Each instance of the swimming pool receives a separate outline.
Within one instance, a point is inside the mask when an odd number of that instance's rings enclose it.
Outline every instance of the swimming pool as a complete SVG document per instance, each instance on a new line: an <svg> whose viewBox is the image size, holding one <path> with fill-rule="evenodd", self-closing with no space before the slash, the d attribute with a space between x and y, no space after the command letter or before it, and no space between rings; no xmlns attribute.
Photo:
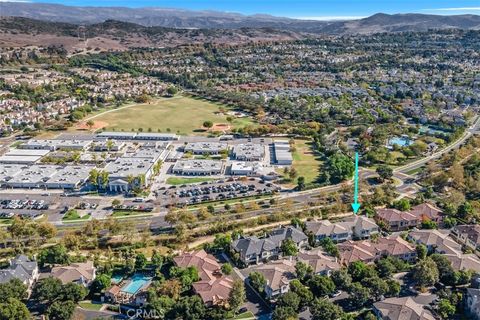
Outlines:
<svg viewBox="0 0 480 320"><path fill-rule="evenodd" d="M414 143L409 138L405 137L394 137L389 140L388 144L392 146L394 145L398 145L403 147L412 145Z"/></svg>
<svg viewBox="0 0 480 320"><path fill-rule="evenodd" d="M112 275L111 280L112 283L114 284L118 284L123 280L123 276L116 274L118 275Z"/></svg>
<svg viewBox="0 0 480 320"><path fill-rule="evenodd" d="M122 287L121 291L131 294L135 294L137 292L150 282L152 278L144 275L142 274L134 274L132 277L125 286Z"/></svg>

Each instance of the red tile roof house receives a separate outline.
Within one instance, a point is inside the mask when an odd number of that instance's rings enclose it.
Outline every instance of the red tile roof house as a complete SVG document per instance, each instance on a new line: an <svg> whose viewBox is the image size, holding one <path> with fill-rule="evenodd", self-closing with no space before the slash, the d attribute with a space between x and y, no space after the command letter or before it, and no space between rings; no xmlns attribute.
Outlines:
<svg viewBox="0 0 480 320"><path fill-rule="evenodd" d="M375 218L379 225L384 225L388 230L393 232L398 231L403 231L415 227L420 223L418 217L408 212L403 212L396 209L382 208L383 209L377 209Z"/></svg>
<svg viewBox="0 0 480 320"><path fill-rule="evenodd" d="M412 208L409 212L414 215L418 217L421 223L421 221L429 220L435 222L439 224L443 223L443 212L439 209L432 205L428 203L423 203Z"/></svg>
<svg viewBox="0 0 480 320"><path fill-rule="evenodd" d="M396 209L377 209L376 219L379 223L383 223L390 231L401 231L420 226L423 221L429 220L441 225L443 221L442 211L430 204L424 203L414 207L409 211L403 212Z"/></svg>
<svg viewBox="0 0 480 320"><path fill-rule="evenodd" d="M393 256L408 262L414 262L417 255L415 246L406 241L399 236L394 237L380 238L374 241L367 240L361 241L347 241L338 245L338 247L340 254L340 260L342 264L347 265L356 261L361 261L367 263L371 263L385 256Z"/></svg>
<svg viewBox="0 0 480 320"><path fill-rule="evenodd" d="M199 295L204 303L208 306L218 305L223 306L228 306L228 300L230 292L233 286L233 281L230 277L226 276L221 273L221 267L213 255L207 253L203 250L187 252L173 258L174 263L176 266L184 268L194 266L198 271L199 276L201 280L193 283L193 289L195 293Z"/></svg>

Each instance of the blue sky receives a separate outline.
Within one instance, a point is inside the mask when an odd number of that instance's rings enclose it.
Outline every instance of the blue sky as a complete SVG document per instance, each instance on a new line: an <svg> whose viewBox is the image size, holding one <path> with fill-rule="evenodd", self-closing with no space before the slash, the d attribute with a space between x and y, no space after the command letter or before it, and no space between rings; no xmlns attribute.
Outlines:
<svg viewBox="0 0 480 320"><path fill-rule="evenodd" d="M42 0L33 0L29 2L41 2L58 3L67 5L88 6L110 6L143 7L150 6L199 10L211 10L235 12L246 14L264 13L273 15L300 18L330 19L335 18L355 18L368 16L378 12L391 13L417 13L440 14L446 15L467 13L480 15L480 0L289 0L171 0Z"/></svg>

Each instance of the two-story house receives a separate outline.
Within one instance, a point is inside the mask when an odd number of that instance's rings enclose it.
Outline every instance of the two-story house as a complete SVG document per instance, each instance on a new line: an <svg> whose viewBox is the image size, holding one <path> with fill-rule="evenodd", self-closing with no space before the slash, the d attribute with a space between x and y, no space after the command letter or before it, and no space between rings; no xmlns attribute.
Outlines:
<svg viewBox="0 0 480 320"><path fill-rule="evenodd" d="M308 237L300 230L294 227L285 227L274 230L264 238L260 238L253 236L238 239L232 242L231 249L239 254L240 260L246 265L253 264L257 264L262 261L266 261L274 259L277 259L282 256L282 252L281 247L284 240L290 239L295 243L298 249L306 247L308 244Z"/></svg>
<svg viewBox="0 0 480 320"><path fill-rule="evenodd" d="M289 291L290 289L289 285L291 280L296 279L295 272L295 266L296 262L293 260L287 260L283 259L283 260L270 261L270 262L252 268L252 273L253 271L261 273L264 277L266 281L265 288L264 288L267 299L273 299L280 295L285 293Z"/></svg>
<svg viewBox="0 0 480 320"><path fill-rule="evenodd" d="M480 250L480 225L458 225L452 228L452 235L460 242L464 244L474 250Z"/></svg>
<svg viewBox="0 0 480 320"><path fill-rule="evenodd" d="M384 209L376 209L376 219L379 224L383 224L388 230L394 232L407 230L416 227L420 221L418 217L410 213L388 208Z"/></svg>
<svg viewBox="0 0 480 320"><path fill-rule="evenodd" d="M0 283L4 283L8 282L12 279L18 279L27 286L28 290L30 290L35 281L38 280L39 275L39 271L38 266L36 261L30 259L25 255L18 255L17 257L9 261L9 267L5 269L0 270Z"/></svg>
<svg viewBox="0 0 480 320"><path fill-rule="evenodd" d="M340 243L352 239L367 239L379 232L379 226L371 219L364 216L355 216L333 224L329 220L309 221L306 222L306 229L308 233L312 234L318 242L327 237L331 239L336 243Z"/></svg>

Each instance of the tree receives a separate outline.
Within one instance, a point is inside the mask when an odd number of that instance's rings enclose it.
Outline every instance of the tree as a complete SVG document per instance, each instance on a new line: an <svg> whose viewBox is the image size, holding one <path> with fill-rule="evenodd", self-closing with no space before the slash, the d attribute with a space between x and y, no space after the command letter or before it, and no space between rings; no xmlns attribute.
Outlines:
<svg viewBox="0 0 480 320"><path fill-rule="evenodd" d="M344 180L350 179L353 175L354 171L354 163L349 157L339 153L336 153L328 158L326 166L326 170L330 177L332 183L338 183Z"/></svg>
<svg viewBox="0 0 480 320"><path fill-rule="evenodd" d="M42 302L50 302L55 301L58 297L62 295L62 288L63 290L62 282L57 278L50 277L44 279L37 283L34 289L33 296L38 300Z"/></svg>
<svg viewBox="0 0 480 320"><path fill-rule="evenodd" d="M9 298L13 298L18 300L22 300L26 298L28 296L27 291L27 287L26 285L22 283L22 281L17 278L14 278L5 283L1 283L0 286L0 296L3 300L7 300Z"/></svg>
<svg viewBox="0 0 480 320"><path fill-rule="evenodd" d="M313 272L313 268L309 264L302 261L298 261L295 266L296 274L297 278L301 281L303 282L304 281L309 277L311 276Z"/></svg>
<svg viewBox="0 0 480 320"><path fill-rule="evenodd" d="M69 264L70 260L66 248L61 244L57 244L59 245L52 246L44 249L40 251L37 258L39 266L42 267L46 264L59 264L64 265Z"/></svg>
<svg viewBox="0 0 480 320"><path fill-rule="evenodd" d="M197 294L193 296L188 296L181 299L174 307L173 312L173 317L171 317L175 319L192 320L200 320L205 318L206 311L206 307L201 299Z"/></svg>
<svg viewBox="0 0 480 320"><path fill-rule="evenodd" d="M387 278L386 283L388 287L387 296L390 297L395 297L399 295L401 290L401 288L400 283L393 279L388 279Z"/></svg>
<svg viewBox="0 0 480 320"><path fill-rule="evenodd" d="M331 238L327 237L325 238L323 238L320 242L320 244L325 251L329 254L335 257L339 257L339 251L336 245Z"/></svg>
<svg viewBox="0 0 480 320"><path fill-rule="evenodd" d="M312 292L297 279L295 279L290 282L290 290L295 293L297 294L297 295L300 299L300 309L309 305L312 300L313 300L313 296Z"/></svg>
<svg viewBox="0 0 480 320"><path fill-rule="evenodd" d="M229 294L229 300L228 298L230 309L236 312L241 305L245 302L246 298L246 294L244 284L242 280L235 280L232 286L232 288Z"/></svg>
<svg viewBox="0 0 480 320"><path fill-rule="evenodd" d="M292 239L288 238L289 239L284 240L281 245L281 249L284 255L287 256L296 256L298 252L298 249L296 244Z"/></svg>
<svg viewBox="0 0 480 320"><path fill-rule="evenodd" d="M37 231L39 235L40 236L46 239L50 239L56 236L57 232L57 231L56 227L52 224L48 222L43 222L37 225Z"/></svg>
<svg viewBox="0 0 480 320"><path fill-rule="evenodd" d="M296 312L298 312L300 305L301 300L299 296L295 293L291 291L288 292L280 296L277 302L277 305L281 307L287 307L292 309Z"/></svg>
<svg viewBox="0 0 480 320"><path fill-rule="evenodd" d="M88 126L89 130L91 130L95 124L93 120L91 120L91 119L87 121L86 124Z"/></svg>
<svg viewBox="0 0 480 320"><path fill-rule="evenodd" d="M203 122L203 127L209 129L213 127L213 122L208 120Z"/></svg>
<svg viewBox="0 0 480 320"><path fill-rule="evenodd" d="M369 301L370 297L370 290L361 285L360 283L356 282L351 285L350 294L350 300L351 304L359 308L362 307Z"/></svg>
<svg viewBox="0 0 480 320"><path fill-rule="evenodd" d="M428 257L419 261L413 269L412 274L413 279L417 284L421 288L425 287L432 286L439 281L439 272L437 266L435 262L432 258Z"/></svg>
<svg viewBox="0 0 480 320"><path fill-rule="evenodd" d="M396 271L396 269L392 262L391 263L390 259L383 258L381 259L376 261L376 269L380 277L384 278L389 277Z"/></svg>
<svg viewBox="0 0 480 320"><path fill-rule="evenodd" d="M186 291L190 290L192 284L200 279L199 277L197 268L193 266L192 266L184 268L176 267L174 267L170 268L169 273L170 271L170 276L179 279L182 285L182 291Z"/></svg>
<svg viewBox="0 0 480 320"><path fill-rule="evenodd" d="M72 301L76 303L77 303L85 298L88 292L84 286L76 283L71 282L64 285L63 284L62 291L61 300L66 301Z"/></svg>
<svg viewBox="0 0 480 320"><path fill-rule="evenodd" d="M298 174L297 170L293 167L291 167L288 174L289 174L289 176L290 180L294 180L297 176Z"/></svg>
<svg viewBox="0 0 480 320"><path fill-rule="evenodd" d="M375 272L372 268L361 261L355 261L348 266L348 271L354 281L361 281L361 280L370 276L375 276Z"/></svg>
<svg viewBox="0 0 480 320"><path fill-rule="evenodd" d="M167 94L171 96L175 96L173 95L177 94L178 90L175 86L171 85L169 86L168 86L167 90Z"/></svg>
<svg viewBox="0 0 480 320"><path fill-rule="evenodd" d="M339 270L334 270L331 275L331 278L335 285L339 288L343 290L347 290L351 285L352 283L352 279L346 268L343 268Z"/></svg>
<svg viewBox="0 0 480 320"><path fill-rule="evenodd" d="M403 198L399 200L394 202L393 205L393 207L401 211L408 211L411 209L411 205L409 200L407 198Z"/></svg>
<svg viewBox="0 0 480 320"><path fill-rule="evenodd" d="M450 261L444 256L439 254L432 254L430 258L434 261L438 270L439 274L439 279L443 284L448 285L455 285L457 282L457 276L454 269L453 268Z"/></svg>
<svg viewBox="0 0 480 320"><path fill-rule="evenodd" d="M297 182L297 189L300 191L304 190L306 186L305 183L305 178L303 176L299 176L301 177L298 177Z"/></svg>
<svg viewBox="0 0 480 320"><path fill-rule="evenodd" d="M426 258L427 254L427 248L426 246L422 244L418 244L416 247L416 251L418 259L422 260Z"/></svg>
<svg viewBox="0 0 480 320"><path fill-rule="evenodd" d="M386 165L381 165L377 167L376 172L379 176L382 182L386 180L390 180L393 176L393 169L390 167Z"/></svg>
<svg viewBox="0 0 480 320"><path fill-rule="evenodd" d="M92 169L89 173L89 181L94 187L98 187L99 177L99 171L96 169Z"/></svg>
<svg viewBox="0 0 480 320"><path fill-rule="evenodd" d="M152 252L151 262L154 267L158 270L160 270L163 265L164 260L163 257L158 251L154 250Z"/></svg>
<svg viewBox="0 0 480 320"><path fill-rule="evenodd" d="M142 253L140 253L136 255L135 262L135 269L138 270L144 269L147 263L147 259L145 255Z"/></svg>
<svg viewBox="0 0 480 320"><path fill-rule="evenodd" d="M322 297L323 296L332 294L335 290L336 288L334 283L330 277L319 275L315 275L308 281L308 285L314 295L318 297Z"/></svg>
<svg viewBox="0 0 480 320"><path fill-rule="evenodd" d="M0 319L5 320L11 320L28 319L32 318L25 304L19 300L15 298L10 297L6 298L2 297L2 302L0 302Z"/></svg>
<svg viewBox="0 0 480 320"><path fill-rule="evenodd" d="M385 296L388 292L389 288L386 282L378 277L376 275L375 277L371 277L363 279L362 279L361 283L364 287L368 288L371 294L374 298L374 300L378 300L383 296Z"/></svg>
<svg viewBox="0 0 480 320"><path fill-rule="evenodd" d="M226 263L222 265L221 269L223 274L228 275L229 275L233 272L233 268L231 264L230 263Z"/></svg>
<svg viewBox="0 0 480 320"><path fill-rule="evenodd" d="M331 302L328 299L320 298L315 299L310 307L310 310L312 314L312 320L327 320L338 319L342 317L344 313L341 307Z"/></svg>
<svg viewBox="0 0 480 320"><path fill-rule="evenodd" d="M90 287L91 291L95 293L100 293L111 286L111 277L107 274L100 274L95 278Z"/></svg>
<svg viewBox="0 0 480 320"><path fill-rule="evenodd" d="M272 320L293 320L297 319L297 313L293 308L284 306L277 306L273 312L272 315Z"/></svg>
<svg viewBox="0 0 480 320"><path fill-rule="evenodd" d="M71 301L54 301L47 310L48 319L51 320L70 320L72 316L75 309L75 303Z"/></svg>
<svg viewBox="0 0 480 320"><path fill-rule="evenodd" d="M437 223L431 220L427 219L426 219L422 221L421 226L422 229L437 229L438 227Z"/></svg>
<svg viewBox="0 0 480 320"><path fill-rule="evenodd" d="M177 279L169 279L171 280L167 280L161 284L158 288L158 290L159 294L170 297L175 300L179 300L182 289L182 285L181 282Z"/></svg>
<svg viewBox="0 0 480 320"><path fill-rule="evenodd" d="M448 299L441 299L438 305L438 311L442 318L447 319L448 319L456 313L456 307L453 305L451 303Z"/></svg>
<svg viewBox="0 0 480 320"><path fill-rule="evenodd" d="M251 285L257 292L262 293L263 293L265 289L265 284L266 286L267 282L263 274L255 271L249 274L249 281Z"/></svg>

